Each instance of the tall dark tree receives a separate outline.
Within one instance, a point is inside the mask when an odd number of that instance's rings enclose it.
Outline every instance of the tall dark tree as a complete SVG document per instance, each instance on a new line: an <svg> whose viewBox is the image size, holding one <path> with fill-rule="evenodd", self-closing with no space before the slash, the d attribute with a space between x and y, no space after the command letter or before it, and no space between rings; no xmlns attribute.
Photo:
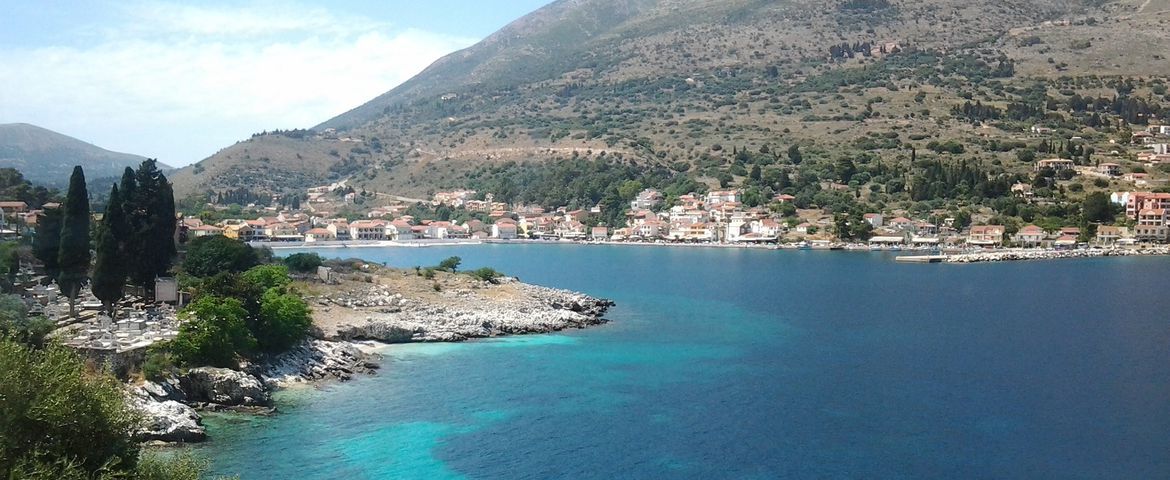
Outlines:
<svg viewBox="0 0 1170 480"><path fill-rule="evenodd" d="M133 283L143 287L149 296L153 296L154 280L168 271L176 254L175 235L177 224L172 186L156 165L156 160L147 159L131 177L129 170L123 177L122 196L129 232L124 243L126 250L135 254L127 262L129 278Z"/></svg>
<svg viewBox="0 0 1170 480"><path fill-rule="evenodd" d="M58 257L60 246L60 240L62 217L62 210L58 208L46 208L38 219L33 248L34 256L43 263L47 278L51 280L56 278L59 272Z"/></svg>
<svg viewBox="0 0 1170 480"><path fill-rule="evenodd" d="M63 209L58 260L60 270L57 277L57 282L61 291L69 300L71 315L75 314L75 303L81 288L87 281L91 258L90 245L90 204L82 167L76 165L71 176L69 188Z"/></svg>
<svg viewBox="0 0 1170 480"><path fill-rule="evenodd" d="M95 296L102 301L104 309L113 317L115 310L112 306L122 298L126 277L125 265L127 257L119 240L118 230L125 230L123 209L123 204L116 184L111 191L108 205L97 234L96 257L92 279L92 289Z"/></svg>

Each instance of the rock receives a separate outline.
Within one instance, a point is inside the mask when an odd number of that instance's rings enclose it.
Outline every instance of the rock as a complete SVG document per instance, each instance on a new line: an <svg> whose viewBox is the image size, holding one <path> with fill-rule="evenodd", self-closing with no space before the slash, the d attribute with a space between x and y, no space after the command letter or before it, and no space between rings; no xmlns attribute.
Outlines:
<svg viewBox="0 0 1170 480"><path fill-rule="evenodd" d="M247 373L223 368L203 367L190 370L182 380L183 390L187 393L189 401L213 403L228 406L268 406L271 402L270 394L261 381L256 377Z"/></svg>
<svg viewBox="0 0 1170 480"><path fill-rule="evenodd" d="M356 373L372 373L377 367L375 355L365 353L355 345L347 341L330 341L310 339L283 354L266 359L251 372L263 379L266 385L277 386L327 378L333 378L346 381Z"/></svg>
<svg viewBox="0 0 1170 480"><path fill-rule="evenodd" d="M204 441L207 436L199 414L191 407L176 401L170 400L159 401L152 398L151 388L143 386L131 390L129 404L143 415L143 426L135 433L135 438L143 442L191 443Z"/></svg>

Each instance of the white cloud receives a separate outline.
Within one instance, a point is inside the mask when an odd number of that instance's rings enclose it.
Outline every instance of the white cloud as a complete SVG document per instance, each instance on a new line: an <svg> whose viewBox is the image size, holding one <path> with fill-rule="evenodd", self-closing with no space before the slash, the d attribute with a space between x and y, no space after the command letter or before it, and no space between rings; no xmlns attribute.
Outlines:
<svg viewBox="0 0 1170 480"><path fill-rule="evenodd" d="M276 128L308 127L365 102L409 78L442 55L474 43L474 39L444 36L411 29L398 29L369 19L337 17L322 9L303 9L267 4L228 9L160 3L138 3L124 15L127 23L100 36L100 40L82 47L48 46L29 49L0 49L0 122L28 122L73 135L107 148L158 157L165 163L188 164L257 131Z"/></svg>

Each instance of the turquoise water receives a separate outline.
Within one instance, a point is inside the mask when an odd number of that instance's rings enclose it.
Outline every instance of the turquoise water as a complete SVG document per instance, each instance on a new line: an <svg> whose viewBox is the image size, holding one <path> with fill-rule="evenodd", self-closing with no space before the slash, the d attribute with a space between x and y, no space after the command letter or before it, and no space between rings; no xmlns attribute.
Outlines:
<svg viewBox="0 0 1170 480"><path fill-rule="evenodd" d="M463 257L465 268L491 266L532 283L577 290L617 301L608 325L560 334L437 345L387 346L382 373L343 384L282 392L280 414L270 418L210 417L212 441L200 448L220 473L238 473L244 478L1030 478L1170 478L1170 301L1164 286L1170 258L1125 258L972 265L899 265L884 253L862 253L539 245L484 245L466 247L322 250L328 256L356 256L397 266L432 265L453 254Z"/></svg>

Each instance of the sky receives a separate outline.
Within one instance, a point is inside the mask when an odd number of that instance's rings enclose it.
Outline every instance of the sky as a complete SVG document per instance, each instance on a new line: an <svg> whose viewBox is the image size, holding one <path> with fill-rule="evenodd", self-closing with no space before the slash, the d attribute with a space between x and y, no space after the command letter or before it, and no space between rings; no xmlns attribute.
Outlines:
<svg viewBox="0 0 1170 480"><path fill-rule="evenodd" d="M147 156L174 166L189 165L261 130L309 128L372 99L412 77L441 56L469 46L551 0L413 0L188 2L147 0L0 0L0 123L28 123L66 134L111 150Z"/></svg>

